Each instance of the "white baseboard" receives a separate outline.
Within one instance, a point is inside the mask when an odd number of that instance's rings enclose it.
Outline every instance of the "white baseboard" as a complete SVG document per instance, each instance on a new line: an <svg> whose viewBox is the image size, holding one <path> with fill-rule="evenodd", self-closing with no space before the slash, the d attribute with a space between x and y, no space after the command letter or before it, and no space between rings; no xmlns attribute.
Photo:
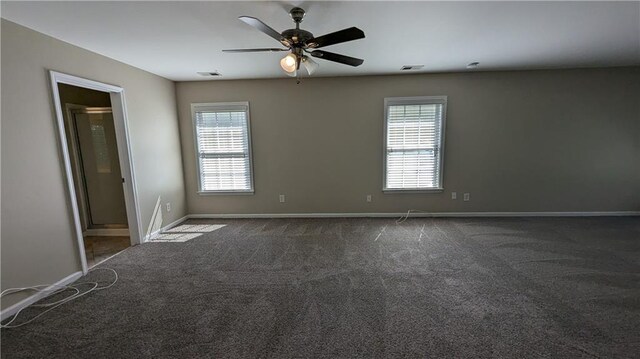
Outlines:
<svg viewBox="0 0 640 359"><path fill-rule="evenodd" d="M158 230L153 232L146 236L145 235L144 242L148 241L155 236L163 232L180 224L190 218L189 215L186 215L162 227Z"/></svg>
<svg viewBox="0 0 640 359"><path fill-rule="evenodd" d="M588 212L416 212L412 211L409 217L589 217L612 216L640 216L640 211L610 211ZM407 212L399 212L395 213L283 213L261 214L191 214L186 216L187 218L200 219L218 219L269 218L353 218L362 217L397 218L406 216Z"/></svg>
<svg viewBox="0 0 640 359"><path fill-rule="evenodd" d="M38 292L8 307L0 312L0 321L3 321L16 313L20 310L48 296L52 293L56 291L61 286L68 285L74 282L81 277L83 274L80 270L60 280L54 284L48 287L42 291Z"/></svg>
<svg viewBox="0 0 640 359"><path fill-rule="evenodd" d="M446 213L437 214L436 217L599 217L614 216L618 217L623 216L640 216L640 211L594 211L590 212L468 212L452 213L449 215Z"/></svg>

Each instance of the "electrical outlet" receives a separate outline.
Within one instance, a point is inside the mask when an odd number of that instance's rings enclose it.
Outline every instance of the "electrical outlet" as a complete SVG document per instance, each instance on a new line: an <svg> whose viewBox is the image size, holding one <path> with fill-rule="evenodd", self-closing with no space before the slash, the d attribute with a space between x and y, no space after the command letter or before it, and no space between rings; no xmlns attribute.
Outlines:
<svg viewBox="0 0 640 359"><path fill-rule="evenodd" d="M470 193L464 193L463 197L464 201L470 201Z"/></svg>
<svg viewBox="0 0 640 359"><path fill-rule="evenodd" d="M451 192L451 198L452 200L456 200L457 198L457 192Z"/></svg>
<svg viewBox="0 0 640 359"><path fill-rule="evenodd" d="M370 194L366 196L366 201L368 202L372 202L372 194L371 196Z"/></svg>
<svg viewBox="0 0 640 359"><path fill-rule="evenodd" d="M279 196L279 202L281 203L285 203L285 196L286 195L282 194L280 195Z"/></svg>
<svg viewBox="0 0 640 359"><path fill-rule="evenodd" d="M167 212L170 212L171 210L171 203L169 202L167 203L166 204L166 208Z"/></svg>

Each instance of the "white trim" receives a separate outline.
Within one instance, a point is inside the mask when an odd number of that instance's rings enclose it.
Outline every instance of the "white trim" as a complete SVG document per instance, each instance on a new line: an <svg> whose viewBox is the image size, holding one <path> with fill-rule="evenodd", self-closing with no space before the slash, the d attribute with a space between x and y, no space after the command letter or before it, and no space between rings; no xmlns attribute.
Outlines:
<svg viewBox="0 0 640 359"><path fill-rule="evenodd" d="M126 103L125 90L121 88L120 93L111 92L111 97L112 111L116 133L116 139L118 146L121 174L125 180L124 187L125 204L127 213L128 227L130 231L130 240L132 245L141 244L143 239L142 224L134 167L134 163L131 150Z"/></svg>
<svg viewBox="0 0 640 359"><path fill-rule="evenodd" d="M416 97L388 97L384 99L384 113L383 144L383 193L387 194L407 192L408 193L435 193L442 192L444 187L444 177L443 175L444 163L446 128L448 96L418 96ZM389 106L398 105L409 105L411 104L440 104L443 106L442 115L442 121L440 125L440 142L439 155L440 159L438 165L439 169L438 188L387 188L387 140L388 112Z"/></svg>
<svg viewBox="0 0 640 359"><path fill-rule="evenodd" d="M250 117L250 105L248 101L241 101L239 102L209 103L191 103L191 113L194 144L194 149L196 158L197 180L197 194L200 195L253 195L255 191L252 146L251 124ZM213 112L220 111L231 111L234 110L242 110L246 112L247 130L247 140L249 160L250 189L246 190L210 190L208 191L202 190L199 146L198 141L196 112L201 111L209 111Z"/></svg>
<svg viewBox="0 0 640 359"><path fill-rule="evenodd" d="M51 77L56 79L58 83L63 83L75 86L99 91L108 92L121 92L124 90L120 87L116 86L91 80L55 71L49 70Z"/></svg>
<svg viewBox="0 0 640 359"><path fill-rule="evenodd" d="M78 271L60 280L54 284L41 291L37 292L30 296L8 307L0 312L0 321L3 321L8 318L15 314L20 310L48 296L61 287L59 286L65 286L70 284L74 282L83 276L83 272Z"/></svg>
<svg viewBox="0 0 640 359"><path fill-rule="evenodd" d="M125 179L124 188L125 202L127 210L129 233L132 244L137 244L141 242L143 236L140 230L141 217L139 211L134 172L129 138L126 106L123 88L50 70L50 80L57 125L60 150L62 154L67 185L68 197L72 211L75 232L83 274L87 274L88 270L82 232L82 228L70 159L65 130L65 123L58 85L62 83L110 93L112 110L113 115L122 177Z"/></svg>
<svg viewBox="0 0 640 359"><path fill-rule="evenodd" d="M589 217L612 216L640 216L640 211L613 211L591 212L412 212L408 217L515 217ZM394 213L283 213L261 214L191 214L186 216L186 218L193 219L216 219L235 218L239 219L248 218L355 218L359 217L386 218L396 218L406 216L408 212L396 212Z"/></svg>
<svg viewBox="0 0 640 359"><path fill-rule="evenodd" d="M189 219L189 215L180 218L164 226L158 230L153 232L146 236L145 235L144 241L146 242L150 241L153 237L160 233L164 232L176 226Z"/></svg>
<svg viewBox="0 0 640 359"><path fill-rule="evenodd" d="M197 191L197 194L202 196L217 195L254 195L256 191L252 190L222 190L218 191Z"/></svg>
<svg viewBox="0 0 640 359"><path fill-rule="evenodd" d="M83 273L88 273L88 269L83 239L81 221L79 215L79 211L72 171L64 124L64 117L62 111L62 107L59 92L58 83L62 81L56 72L50 70L50 77L51 81L54 106L56 113L58 132L60 143L59 143L63 158L64 165L66 173L66 178L69 201L71 206L79 252L82 270Z"/></svg>
<svg viewBox="0 0 640 359"><path fill-rule="evenodd" d="M408 188L406 189L383 189L383 193L386 194L411 194L432 193L440 193L444 192L444 188L439 188L419 189L415 189Z"/></svg>

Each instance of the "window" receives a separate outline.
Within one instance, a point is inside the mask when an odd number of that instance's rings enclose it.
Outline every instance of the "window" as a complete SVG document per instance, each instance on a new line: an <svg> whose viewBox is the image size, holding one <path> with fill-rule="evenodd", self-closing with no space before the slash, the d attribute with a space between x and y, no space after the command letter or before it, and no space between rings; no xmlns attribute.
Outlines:
<svg viewBox="0 0 640 359"><path fill-rule="evenodd" d="M234 192L253 193L253 185L250 138L249 107L249 102L233 103L192 104L198 172L199 193L230 193Z"/></svg>
<svg viewBox="0 0 640 359"><path fill-rule="evenodd" d="M447 100L445 96L435 97L385 98L385 132L384 155L384 191L435 191L442 190L442 164L446 107Z"/></svg>

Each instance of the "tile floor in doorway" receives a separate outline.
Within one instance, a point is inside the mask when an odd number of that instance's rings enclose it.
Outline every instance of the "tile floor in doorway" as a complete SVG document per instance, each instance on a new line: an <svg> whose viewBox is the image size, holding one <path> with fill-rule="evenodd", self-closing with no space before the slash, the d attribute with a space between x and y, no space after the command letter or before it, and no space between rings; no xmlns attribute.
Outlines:
<svg viewBox="0 0 640 359"><path fill-rule="evenodd" d="M110 257L131 246L129 236L85 236L84 241L86 257L88 266L90 267Z"/></svg>

